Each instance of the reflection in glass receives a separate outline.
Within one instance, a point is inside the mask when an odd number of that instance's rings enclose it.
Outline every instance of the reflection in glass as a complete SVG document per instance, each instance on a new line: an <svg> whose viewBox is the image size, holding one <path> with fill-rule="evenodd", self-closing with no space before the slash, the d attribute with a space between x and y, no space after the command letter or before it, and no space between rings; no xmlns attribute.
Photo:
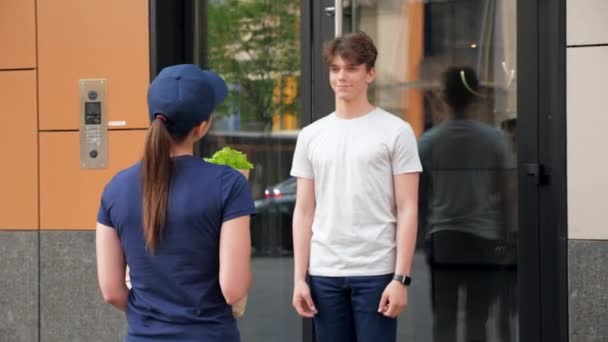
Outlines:
<svg viewBox="0 0 608 342"><path fill-rule="evenodd" d="M208 68L215 70L224 78L229 86L229 96L222 106L215 111L212 131L200 146L200 153L206 157L225 145L244 151L255 167L249 176L258 214L252 218L253 282L245 315L239 322L242 341L300 341L302 334L301 319L296 315L291 306L293 268L291 230L291 221L295 200L295 183L289 175L299 124L300 98L299 92L300 64L300 2L293 0L208 0L207 5L207 22Z"/></svg>
<svg viewBox="0 0 608 342"><path fill-rule="evenodd" d="M459 300L462 294L462 310L466 319L463 325L465 341L487 340L488 332L486 324L490 315L492 304L500 299L504 284L512 285L506 276L512 273L506 267L515 263L511 240L509 242L511 223L508 209L509 183L507 171L512 168L511 156L505 135L493 127L472 117L474 104L486 96L480 88L475 71L468 67L450 67L443 73L442 92L449 109L449 116L442 122L424 133L419 141L420 156L425 170L421 178L421 223L427 230L427 257L430 266L433 309L435 322L434 342L453 341L457 339ZM500 319L506 319L507 315L501 315Z"/></svg>
<svg viewBox="0 0 608 342"><path fill-rule="evenodd" d="M413 282L409 292L409 309L399 320L398 340L427 341L517 341L517 217L515 162L517 158L515 144L517 122L516 103L516 2L508 0L462 0L440 1L388 0L352 0L347 15L351 31L362 30L369 34L377 44L379 55L376 65L377 76L369 95L374 104L407 120L419 138L419 147L425 170L422 177L419 239L412 269ZM472 99L466 106L455 109L454 102L446 98L446 82L442 77L451 66L458 92L455 100Z"/></svg>

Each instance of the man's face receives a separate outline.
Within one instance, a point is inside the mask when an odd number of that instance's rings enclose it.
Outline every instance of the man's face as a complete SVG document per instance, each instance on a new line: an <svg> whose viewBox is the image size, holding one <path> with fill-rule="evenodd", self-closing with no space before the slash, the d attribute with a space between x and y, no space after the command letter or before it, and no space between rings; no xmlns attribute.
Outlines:
<svg viewBox="0 0 608 342"><path fill-rule="evenodd" d="M375 76L375 72L374 68L367 69L365 64L361 64L357 65L344 59L338 55L333 60L329 68L330 70L330 84L338 99L346 101L350 101L361 96L367 96L368 85L372 82Z"/></svg>

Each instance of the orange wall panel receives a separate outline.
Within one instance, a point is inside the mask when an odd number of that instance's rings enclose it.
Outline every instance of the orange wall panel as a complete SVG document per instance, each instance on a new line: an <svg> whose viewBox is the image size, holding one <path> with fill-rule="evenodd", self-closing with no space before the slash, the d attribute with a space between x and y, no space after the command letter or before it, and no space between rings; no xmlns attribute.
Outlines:
<svg viewBox="0 0 608 342"><path fill-rule="evenodd" d="M146 93L149 82L149 47L148 0L86 0L38 0L38 47L40 116L39 121L40 130L63 130L78 129L79 92L78 81L84 78L104 78L108 80L108 113L110 121L126 121L126 126L120 128L148 128L146 101Z"/></svg>
<svg viewBox="0 0 608 342"><path fill-rule="evenodd" d="M404 2L403 7L408 19L407 33L402 35L404 37L409 37L408 44L405 44L408 64L406 70L406 78L407 82L415 82L420 80L420 67L422 62L424 51L424 3L420 2ZM407 109L404 118L412 127L417 138L424 132L424 102L422 89L416 88L410 88L405 90L405 106Z"/></svg>
<svg viewBox="0 0 608 342"><path fill-rule="evenodd" d="M129 167L141 158L146 134L146 130L113 130L108 132L108 169L80 169L80 161L79 132L40 132L40 202L41 228L50 230L57 229L94 229L101 196L103 188L115 173L122 169Z"/></svg>
<svg viewBox="0 0 608 342"><path fill-rule="evenodd" d="M1 49L0 58L0 69L15 69L36 68L35 43L35 0L0 0L0 45Z"/></svg>
<svg viewBox="0 0 608 342"><path fill-rule="evenodd" d="M0 170L0 229L38 229L38 181L37 136L36 89L36 72L32 70L24 71L0 71L0 99L2 120L3 124L0 125L0 155L2 159L2 166Z"/></svg>

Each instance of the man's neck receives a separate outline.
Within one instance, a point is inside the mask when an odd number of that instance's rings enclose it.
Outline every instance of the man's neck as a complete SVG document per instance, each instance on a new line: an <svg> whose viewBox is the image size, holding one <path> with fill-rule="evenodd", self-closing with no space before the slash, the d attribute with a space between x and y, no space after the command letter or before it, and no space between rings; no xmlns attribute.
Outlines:
<svg viewBox="0 0 608 342"><path fill-rule="evenodd" d="M364 115L372 111L375 107L368 101L367 97L362 97L356 100L350 101L346 101L336 98L336 116L340 118L347 119L353 119Z"/></svg>

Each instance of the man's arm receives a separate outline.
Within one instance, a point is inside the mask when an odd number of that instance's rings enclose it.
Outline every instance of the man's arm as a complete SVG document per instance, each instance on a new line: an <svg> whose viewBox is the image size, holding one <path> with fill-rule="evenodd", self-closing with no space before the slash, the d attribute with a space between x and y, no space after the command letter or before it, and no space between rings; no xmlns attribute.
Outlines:
<svg viewBox="0 0 608 342"><path fill-rule="evenodd" d="M312 233L312 225L315 209L314 186L314 180L303 178L297 178L297 188L296 201L293 218L293 232L294 254L294 281L305 281L309 262L310 244Z"/></svg>
<svg viewBox="0 0 608 342"><path fill-rule="evenodd" d="M418 199L419 173L405 173L394 176L394 188L397 211L396 244L397 251L395 273L403 275L410 275L412 262L416 244L418 219ZM381 298L378 311L389 317L395 318L404 310L407 305L407 288L402 284L395 281L391 281L385 290Z"/></svg>
<svg viewBox="0 0 608 342"><path fill-rule="evenodd" d="M417 236L418 218L419 173L406 173L394 176L395 196L397 211L396 243L397 247L397 255L395 273L410 275L411 267Z"/></svg>
<svg viewBox="0 0 608 342"><path fill-rule="evenodd" d="M297 180L296 201L293 218L293 238L294 260L294 287L293 306L300 315L306 317L312 317L316 312L314 304L310 295L310 291L306 281L306 277L308 269L310 252L310 245L312 234L312 226L316 205L314 187L314 180L300 177Z"/></svg>

